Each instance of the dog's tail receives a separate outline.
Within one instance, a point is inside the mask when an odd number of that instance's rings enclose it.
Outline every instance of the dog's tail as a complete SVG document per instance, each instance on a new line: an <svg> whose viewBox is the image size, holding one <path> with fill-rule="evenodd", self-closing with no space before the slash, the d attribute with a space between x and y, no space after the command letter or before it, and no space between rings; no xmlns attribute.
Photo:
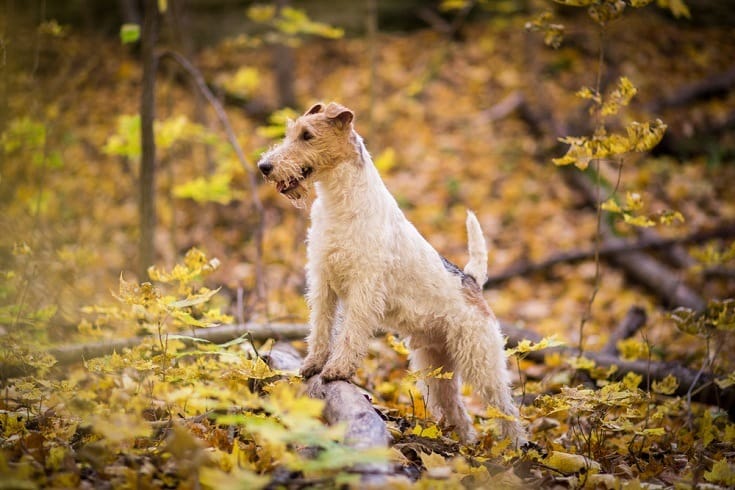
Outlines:
<svg viewBox="0 0 735 490"><path fill-rule="evenodd" d="M466 224L468 236L468 246L469 260L464 269L464 273L470 276L482 287L487 279L488 255L486 242L480 225L475 215L472 211L468 210L467 215Z"/></svg>

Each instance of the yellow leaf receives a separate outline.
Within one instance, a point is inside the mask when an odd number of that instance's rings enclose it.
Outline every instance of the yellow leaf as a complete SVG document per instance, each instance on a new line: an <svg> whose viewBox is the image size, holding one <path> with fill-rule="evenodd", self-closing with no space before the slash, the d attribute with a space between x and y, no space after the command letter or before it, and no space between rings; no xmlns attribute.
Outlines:
<svg viewBox="0 0 735 490"><path fill-rule="evenodd" d="M417 423L412 430L411 434L422 437L425 437L431 439L436 439L442 435L441 431L434 423L424 428L419 424Z"/></svg>
<svg viewBox="0 0 735 490"><path fill-rule="evenodd" d="M593 369L596 365L594 361L583 356L581 357L574 357L569 359L568 363L572 368L577 369L589 370Z"/></svg>
<svg viewBox="0 0 735 490"><path fill-rule="evenodd" d="M735 372L730 372L727 376L720 378L716 379L715 382L720 388L724 390L734 385L735 385Z"/></svg>
<svg viewBox="0 0 735 490"><path fill-rule="evenodd" d="M485 417L492 419L501 419L510 421L514 421L516 417L509 415L502 412L498 409L492 406L488 406L485 413Z"/></svg>
<svg viewBox="0 0 735 490"><path fill-rule="evenodd" d="M602 202L601 208L602 210L615 213L620 213L623 211L622 210L615 200L614 198L609 198L608 200L603 203Z"/></svg>
<svg viewBox="0 0 735 490"><path fill-rule="evenodd" d="M728 423L725 428L724 433L724 442L731 443L729 444L735 443L735 424L731 423Z"/></svg>
<svg viewBox="0 0 735 490"><path fill-rule="evenodd" d="M623 379L623 384L628 390L633 391L637 390L638 387L642 381L642 376L632 372L628 372Z"/></svg>
<svg viewBox="0 0 735 490"><path fill-rule="evenodd" d="M666 432L665 428L661 427L656 427L658 428L647 428L641 431L636 431L637 436L638 435L649 436L663 436L667 433Z"/></svg>
<svg viewBox="0 0 735 490"><path fill-rule="evenodd" d="M666 210L659 213L659 222L664 225L672 225L676 223L676 222L681 223L685 223L685 218L681 213L677 211Z"/></svg>
<svg viewBox="0 0 735 490"><path fill-rule="evenodd" d="M677 18L681 17L692 18L688 7L683 0L657 0L657 5L662 8L665 8L671 11L672 15Z"/></svg>
<svg viewBox="0 0 735 490"><path fill-rule="evenodd" d="M735 464L731 463L725 458L716 461L713 465L712 470L704 473L704 477L707 481L731 487L735 486Z"/></svg>
<svg viewBox="0 0 735 490"><path fill-rule="evenodd" d="M510 356L516 354L524 354L549 348L564 345L562 341L557 340L554 335L544 338L535 344L527 339L522 339L514 348L506 349L506 356Z"/></svg>
<svg viewBox="0 0 735 490"><path fill-rule="evenodd" d="M276 6L274 5L255 4L247 9L247 14L248 18L254 22L261 23L265 23L270 21L274 18L276 11Z"/></svg>
<svg viewBox="0 0 735 490"><path fill-rule="evenodd" d="M622 358L626 360L647 359L649 355L649 345L634 338L627 338L629 339L624 339L617 342L617 347Z"/></svg>
<svg viewBox="0 0 735 490"><path fill-rule="evenodd" d="M643 201L641 195L636 192L626 192L626 211L636 211L642 209L643 205Z"/></svg>
<svg viewBox="0 0 735 490"><path fill-rule="evenodd" d="M575 95L583 99L589 99L599 103L600 101L600 96L596 92L591 89L587 87L583 87L583 88L576 92Z"/></svg>
<svg viewBox="0 0 735 490"><path fill-rule="evenodd" d="M100 415L93 417L92 423L92 427L95 432L101 435L110 443L115 444L119 444L123 442L131 442L138 437L147 437L151 435L152 431L152 427L142 417L132 414L118 413L104 416Z"/></svg>
<svg viewBox="0 0 735 490"><path fill-rule="evenodd" d="M396 152L392 147L388 147L376 158L374 163L376 167L381 174L384 174L388 172L395 166L396 162Z"/></svg>
<svg viewBox="0 0 735 490"><path fill-rule="evenodd" d="M623 217L625 222L634 226L645 228L646 227L652 227L656 223L646 216L641 215L637 216L633 216L629 214L624 214Z"/></svg>
<svg viewBox="0 0 735 490"><path fill-rule="evenodd" d="M410 352L406 346L404 342L398 339L392 334L387 334L386 339L391 348L397 353L405 356L409 354Z"/></svg>
<svg viewBox="0 0 735 490"><path fill-rule="evenodd" d="M434 452L427 454L422 452L419 453L422 463L427 471L427 476L431 478L439 478L443 479L449 477L451 474L452 469L442 456Z"/></svg>
<svg viewBox="0 0 735 490"><path fill-rule="evenodd" d="M444 371L442 366L427 373L426 376L427 378L444 379L453 379L454 373L450 371Z"/></svg>
<svg viewBox="0 0 735 490"><path fill-rule="evenodd" d="M621 479L611 474L592 474L587 478L585 488L605 489L614 490L621 488Z"/></svg>
<svg viewBox="0 0 735 490"><path fill-rule="evenodd" d="M670 374L660 381L652 381L652 388L654 392L666 395L670 395L675 392L679 385L678 381L674 375Z"/></svg>
<svg viewBox="0 0 735 490"><path fill-rule="evenodd" d="M580 472L584 470L596 473L600 471L601 467L599 463L582 455L566 453L559 451L551 451L546 457L541 459L542 464L565 474L571 474Z"/></svg>
<svg viewBox="0 0 735 490"><path fill-rule="evenodd" d="M715 439L716 435L711 412L709 410L705 410L701 418L698 433L699 438L705 448Z"/></svg>

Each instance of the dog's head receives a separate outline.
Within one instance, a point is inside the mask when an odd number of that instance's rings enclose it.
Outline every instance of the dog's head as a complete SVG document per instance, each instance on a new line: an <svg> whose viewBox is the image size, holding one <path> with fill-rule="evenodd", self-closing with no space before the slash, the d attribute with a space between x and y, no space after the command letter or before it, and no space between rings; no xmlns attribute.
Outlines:
<svg viewBox="0 0 735 490"><path fill-rule="evenodd" d="M288 123L285 137L283 141L262 155L257 166L267 181L274 183L278 191L290 199L298 206L303 205L309 194L312 184L322 175L353 156L355 150L350 138L354 116L353 112L340 104L332 103L325 105L317 103L296 120Z"/></svg>

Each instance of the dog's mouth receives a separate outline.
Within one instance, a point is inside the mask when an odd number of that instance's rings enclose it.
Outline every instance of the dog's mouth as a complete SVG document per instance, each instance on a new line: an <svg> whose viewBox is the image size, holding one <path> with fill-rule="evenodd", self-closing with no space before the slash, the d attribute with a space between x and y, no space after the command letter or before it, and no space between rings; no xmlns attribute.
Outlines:
<svg viewBox="0 0 735 490"><path fill-rule="evenodd" d="M276 183L276 187L279 193L284 194L288 194L293 191L299 187L300 183L310 176L313 172L313 167L305 167L301 169L301 175L297 177L293 177L286 181L279 181Z"/></svg>

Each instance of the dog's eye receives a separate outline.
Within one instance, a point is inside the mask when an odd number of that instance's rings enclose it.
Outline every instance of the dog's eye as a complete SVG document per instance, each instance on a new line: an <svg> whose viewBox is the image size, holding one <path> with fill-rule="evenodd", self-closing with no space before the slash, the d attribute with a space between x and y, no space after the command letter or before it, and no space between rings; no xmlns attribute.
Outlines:
<svg viewBox="0 0 735 490"><path fill-rule="evenodd" d="M314 138L314 135L308 131L303 131L301 134L301 139L305 141L308 141Z"/></svg>

